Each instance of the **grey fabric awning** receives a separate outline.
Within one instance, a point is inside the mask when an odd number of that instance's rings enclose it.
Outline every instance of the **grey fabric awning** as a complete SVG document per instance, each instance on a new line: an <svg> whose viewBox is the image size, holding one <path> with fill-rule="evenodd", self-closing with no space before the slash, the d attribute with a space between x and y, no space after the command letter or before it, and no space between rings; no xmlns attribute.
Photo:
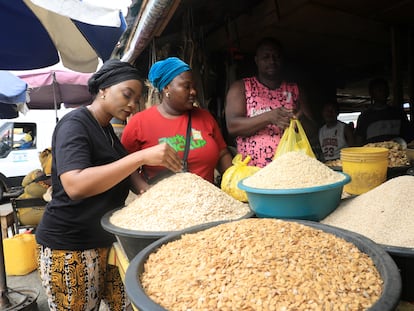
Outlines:
<svg viewBox="0 0 414 311"><path fill-rule="evenodd" d="M124 61L133 62L147 46L154 36L159 36L167 24L181 0L149 0L144 3L142 3L140 11L136 19L131 33L125 47L125 52L121 59Z"/></svg>

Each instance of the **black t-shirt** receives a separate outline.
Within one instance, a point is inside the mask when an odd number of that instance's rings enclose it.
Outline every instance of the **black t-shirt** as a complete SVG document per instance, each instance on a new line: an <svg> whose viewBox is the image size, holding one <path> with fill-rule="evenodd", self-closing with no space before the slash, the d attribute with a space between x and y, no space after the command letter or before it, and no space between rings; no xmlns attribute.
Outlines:
<svg viewBox="0 0 414 311"><path fill-rule="evenodd" d="M359 116L355 133L359 136L363 138L364 143L380 142L390 140L396 137L401 137L410 142L414 137L414 132L413 125L409 123L407 116L404 114L403 110L391 106L387 106L381 109L369 108Z"/></svg>
<svg viewBox="0 0 414 311"><path fill-rule="evenodd" d="M68 171L103 165L116 161L127 154L113 130L112 124L103 129L85 106L66 114L57 124L52 139L52 152L53 156L52 171L52 178L53 194L52 201L48 203L41 221L36 230L36 238L38 243L53 249L68 250L83 250L110 246L114 240L114 236L103 229L100 223L102 216L107 212L123 205L128 194L130 186L128 178L104 193L84 199L75 201L70 199L64 190L59 177L63 173ZM111 136L105 134L106 130Z"/></svg>

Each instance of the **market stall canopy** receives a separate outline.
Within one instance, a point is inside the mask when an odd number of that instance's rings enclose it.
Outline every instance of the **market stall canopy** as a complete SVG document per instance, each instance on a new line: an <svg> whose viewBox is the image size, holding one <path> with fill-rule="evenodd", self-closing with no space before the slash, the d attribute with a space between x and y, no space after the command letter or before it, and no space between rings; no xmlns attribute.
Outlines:
<svg viewBox="0 0 414 311"><path fill-rule="evenodd" d="M27 93L27 83L8 71L0 71L0 119L10 119L18 117L18 106L25 104L28 98Z"/></svg>
<svg viewBox="0 0 414 311"><path fill-rule="evenodd" d="M92 96L88 90L88 80L93 73L83 73L67 70L35 70L32 72L18 75L18 77L27 83L29 91L30 100L27 104L29 109L60 109L61 104L64 104L67 108L90 104L92 100Z"/></svg>
<svg viewBox="0 0 414 311"><path fill-rule="evenodd" d="M398 0L394 1L382 0L264 0L252 1L248 0L210 1L182 0L144 1L145 5L140 5L141 0L134 0L132 6L136 3L141 6L131 27L145 31L144 33L131 31L128 38L121 38L124 49L120 48L123 58L131 62L138 61L145 47L149 46L154 39L161 46L178 42L179 47L192 44L197 45L207 53L221 52L227 56L234 57L231 61L237 61L236 57L251 59L258 39L265 36L276 36L283 44L289 61L297 66L296 69L316 80L322 76L325 83L334 84L338 90L338 99L343 101L360 109L359 104L367 101L367 84L370 77L381 75L386 77L396 85L404 87L405 100L409 97L408 90L410 86L408 80L402 78L410 76L409 70L413 71L413 57L414 1ZM154 18L148 18L146 6L159 2L167 4L151 14L163 17L157 19L157 25L152 25ZM186 22L190 25L190 29L183 29ZM182 34L193 34L192 39Z"/></svg>
<svg viewBox="0 0 414 311"><path fill-rule="evenodd" d="M125 52L122 58L123 61L133 62L147 46L153 37L161 35L163 31L179 4L181 0L150 0L142 2L140 1L134 3L139 7L139 17L136 17L131 28L131 32L128 33L129 38L126 38L126 43L123 48Z"/></svg>
<svg viewBox="0 0 414 311"><path fill-rule="evenodd" d="M27 70L47 67L56 64L61 60L65 67L80 72L95 72L99 64L99 59L105 61L111 57L112 52L126 28L125 20L120 9L104 7L99 0L68 0L64 1L56 0L0 0L0 37L2 41L0 49L0 69L7 70Z"/></svg>

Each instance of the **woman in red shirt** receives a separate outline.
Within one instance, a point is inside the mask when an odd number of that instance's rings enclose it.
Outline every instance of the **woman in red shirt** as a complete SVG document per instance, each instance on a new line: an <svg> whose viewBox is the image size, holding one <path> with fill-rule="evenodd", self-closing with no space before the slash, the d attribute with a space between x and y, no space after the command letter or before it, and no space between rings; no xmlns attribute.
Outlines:
<svg viewBox="0 0 414 311"><path fill-rule="evenodd" d="M151 107L134 115L128 122L123 132L121 141L128 152L132 152L150 147L161 143L166 142L175 149L180 157L184 160L185 156L186 139L189 138L189 148L188 157L185 162L188 171L198 175L213 183L215 168L221 175L231 164L232 158L216 121L209 111L196 106L196 92L191 69L188 64L175 57L171 57L155 63L151 68L149 74L149 81L159 92L161 96L160 104ZM142 174L141 190L145 191L148 187L148 182L159 174L164 172L165 168L144 166ZM191 122L189 127L190 115Z"/></svg>

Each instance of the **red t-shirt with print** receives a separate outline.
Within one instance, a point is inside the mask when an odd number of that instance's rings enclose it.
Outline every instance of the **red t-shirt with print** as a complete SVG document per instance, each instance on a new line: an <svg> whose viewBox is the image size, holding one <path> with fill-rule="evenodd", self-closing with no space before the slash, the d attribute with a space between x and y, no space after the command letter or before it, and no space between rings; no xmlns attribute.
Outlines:
<svg viewBox="0 0 414 311"><path fill-rule="evenodd" d="M172 119L166 118L160 114L156 105L134 115L128 122L122 134L121 139L122 143L129 153L140 150L165 142L169 143L178 153L181 158L183 157L185 146L188 117L187 113ZM217 165L220 151L227 147L219 127L216 121L213 117L207 110L200 108L194 108L192 111L191 141L190 150L188 156L188 170L193 173L198 175L211 182L214 182L214 170ZM145 166L144 171L147 177L151 178L166 168L159 166Z"/></svg>

